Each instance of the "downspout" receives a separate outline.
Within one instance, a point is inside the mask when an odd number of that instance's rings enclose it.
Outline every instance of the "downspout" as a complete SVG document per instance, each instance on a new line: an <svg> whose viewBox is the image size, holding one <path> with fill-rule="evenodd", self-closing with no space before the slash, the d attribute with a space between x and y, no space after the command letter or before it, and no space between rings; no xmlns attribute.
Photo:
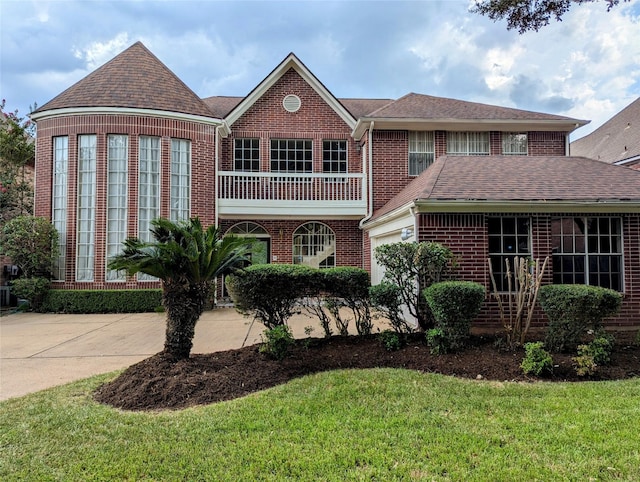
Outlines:
<svg viewBox="0 0 640 482"><path fill-rule="evenodd" d="M570 133L567 133L565 137L565 156L570 156Z"/></svg>
<svg viewBox="0 0 640 482"><path fill-rule="evenodd" d="M373 180L372 171L373 137L374 121L370 122L368 137L368 156L367 163L365 163L365 177L367 184L367 198L368 204L367 211L367 215L360 221L359 226L362 229L365 222L372 218L373 212Z"/></svg>
<svg viewBox="0 0 640 482"><path fill-rule="evenodd" d="M218 205L219 174L219 149L220 139L219 130L220 126L218 124L215 128L215 144L214 155L215 159L214 162L215 166L214 181L214 225L216 228L219 226Z"/></svg>

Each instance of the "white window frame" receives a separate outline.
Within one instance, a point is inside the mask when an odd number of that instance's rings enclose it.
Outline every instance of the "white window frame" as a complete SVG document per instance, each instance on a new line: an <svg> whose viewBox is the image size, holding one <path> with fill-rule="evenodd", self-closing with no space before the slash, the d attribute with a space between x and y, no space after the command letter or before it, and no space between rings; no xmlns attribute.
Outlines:
<svg viewBox="0 0 640 482"><path fill-rule="evenodd" d="M107 136L107 215L105 281L110 282L120 282L126 280L126 270L117 271L108 269L107 265L110 259L120 253L122 249L122 242L127 238L128 207L128 158L129 144L127 135L111 134Z"/></svg>
<svg viewBox="0 0 640 482"><path fill-rule="evenodd" d="M310 139L270 139L270 168L272 172L293 173L313 173L313 141Z"/></svg>
<svg viewBox="0 0 640 482"><path fill-rule="evenodd" d="M435 137L433 131L409 131L408 142L408 176L417 176L430 166L434 162L435 156Z"/></svg>
<svg viewBox="0 0 640 482"><path fill-rule="evenodd" d="M96 189L97 138L95 134L78 135L78 168L77 185L76 262L76 282L94 282L95 268L95 211Z"/></svg>
<svg viewBox="0 0 640 482"><path fill-rule="evenodd" d="M497 288L499 292L507 292L506 268L505 259L510 259L510 265L512 272L514 267L513 258L518 257L530 258L533 256L532 247L532 221L530 217L514 215L515 216L489 216L487 219L487 231L488 241L487 248ZM490 230L492 224L498 220L500 224L500 232L497 233ZM513 232L508 228L504 222L513 220ZM499 244L498 250L494 248L496 240ZM520 223L527 223L525 226Z"/></svg>
<svg viewBox="0 0 640 482"><path fill-rule="evenodd" d="M293 235L292 251L294 264L301 264L314 266L305 262L305 257L312 257L317 255L328 246L333 246L334 251L332 255L327 256L324 261L319 263L318 268L330 268L336 266L336 253L337 249L335 232L327 225L323 223L312 221L299 226L296 230Z"/></svg>
<svg viewBox="0 0 640 482"><path fill-rule="evenodd" d="M190 215L191 181L191 141L183 139L171 139L171 175L170 198L170 221L177 221L189 219Z"/></svg>
<svg viewBox="0 0 640 482"><path fill-rule="evenodd" d="M528 134L523 132L502 132L502 151L503 155L528 155Z"/></svg>
<svg viewBox="0 0 640 482"><path fill-rule="evenodd" d="M618 216L575 216L573 217L559 217L551 219L552 227L553 273L554 283L577 284L585 284L610 288L624 293L624 268L623 219ZM598 265L608 257L609 270L593 270L592 260ZM602 284L600 276L609 276L610 282L616 274L619 284L615 286L612 282ZM564 258L574 258L570 261L574 268L564 270ZM618 260L619 271L612 270L612 257ZM579 226L578 222L583 226L584 232L575 232ZM580 262L583 267L582 271L576 268L576 262ZM606 223L608 233L602 231L603 222Z"/></svg>
<svg viewBox="0 0 640 482"><path fill-rule="evenodd" d="M67 233L68 171L69 162L68 155L68 136L53 137L53 163L54 167L53 172L52 207L52 222L58 233L58 252L54 261L53 274L53 279L57 281L66 281L66 247Z"/></svg>
<svg viewBox="0 0 640 482"><path fill-rule="evenodd" d="M447 143L447 154L464 156L479 155L490 155L490 136L488 131L468 132L461 132L449 131L446 133Z"/></svg>
<svg viewBox="0 0 640 482"><path fill-rule="evenodd" d="M138 164L138 238L145 242L151 241L151 221L160 217L160 190L161 168L161 141L160 137L147 136L140 136L139 141ZM157 278L143 273L137 273L137 281L157 281Z"/></svg>
<svg viewBox="0 0 640 482"><path fill-rule="evenodd" d="M322 142L323 149L322 168L324 173L330 174L347 173L348 171L348 144L347 140L333 139L324 139Z"/></svg>
<svg viewBox="0 0 640 482"><path fill-rule="evenodd" d="M234 171L251 172L260 172L260 138L236 138L234 141Z"/></svg>

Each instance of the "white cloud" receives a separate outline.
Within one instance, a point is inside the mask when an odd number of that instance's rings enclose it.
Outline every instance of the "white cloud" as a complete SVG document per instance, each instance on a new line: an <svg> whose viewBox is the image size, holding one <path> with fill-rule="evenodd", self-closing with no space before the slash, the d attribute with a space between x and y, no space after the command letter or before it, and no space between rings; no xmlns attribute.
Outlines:
<svg viewBox="0 0 640 482"><path fill-rule="evenodd" d="M92 71L99 67L120 53L130 45L129 36L127 32L120 32L113 38L105 42L91 42L88 46L82 47L73 47L73 53L75 57L86 62L87 70Z"/></svg>

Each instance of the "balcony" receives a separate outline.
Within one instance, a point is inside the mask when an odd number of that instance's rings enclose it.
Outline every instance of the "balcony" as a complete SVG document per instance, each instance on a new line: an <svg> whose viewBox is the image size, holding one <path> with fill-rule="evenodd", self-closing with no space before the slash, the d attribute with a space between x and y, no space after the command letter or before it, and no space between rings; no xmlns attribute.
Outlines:
<svg viewBox="0 0 640 482"><path fill-rule="evenodd" d="M366 201L363 191L364 174L287 173L219 171L218 213L221 218L256 218L263 217L274 218L303 217L307 219L351 218L356 219L366 216Z"/></svg>

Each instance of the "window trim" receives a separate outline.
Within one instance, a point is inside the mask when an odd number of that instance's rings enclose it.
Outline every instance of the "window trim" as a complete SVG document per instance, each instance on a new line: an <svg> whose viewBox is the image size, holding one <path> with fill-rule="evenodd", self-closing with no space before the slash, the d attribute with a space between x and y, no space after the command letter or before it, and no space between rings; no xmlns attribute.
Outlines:
<svg viewBox="0 0 640 482"><path fill-rule="evenodd" d="M139 136L138 143L138 201L137 205L138 213L138 238L143 241L152 241L150 230L152 220L160 217L161 211L162 157L162 140L160 136ZM155 164L157 168L156 172L149 168L144 171L147 180L153 175L158 176L154 183L146 181L147 194L142 195L143 177L141 167L141 153L146 151L147 155L145 161L150 165ZM138 282L157 282L158 278L142 273L137 273L136 277ZM141 199L154 199L155 196L155 208L145 206L145 216L142 215ZM149 186L155 186L156 196L148 195ZM148 216L148 212L155 210L155 216ZM143 140L148 140L148 146L143 147ZM153 144L154 139L158 143L156 148ZM153 155L154 150L157 153Z"/></svg>
<svg viewBox="0 0 640 482"><path fill-rule="evenodd" d="M408 131L408 175L414 177L419 175L431 165L432 165L435 160L435 131ZM419 162L413 161L412 163L412 154L427 155L424 168L419 169ZM424 144L426 150L418 150L421 144ZM429 154L432 157L429 159Z"/></svg>
<svg viewBox="0 0 640 482"><path fill-rule="evenodd" d="M346 139L322 139L322 172L326 174L344 174L348 173L348 154L349 144ZM338 159L339 160L325 159L328 153L330 158L333 153L341 154L344 153L344 160ZM344 143L344 148L338 148L337 150L333 150L330 146L327 150L327 145L332 143ZM327 163L331 166L338 164L339 169L343 163L344 165L344 170L326 170Z"/></svg>
<svg viewBox="0 0 640 482"><path fill-rule="evenodd" d="M192 161L192 144L190 139L170 138L170 168L169 217L172 222L189 219L191 211L191 197ZM186 189L187 196L182 196L174 197L174 187L181 189ZM173 171L176 164L181 165L186 165L186 173ZM174 152L185 153L187 157L183 160L181 155L179 161L174 162ZM174 150L174 143L179 143L180 146L185 145L186 150ZM174 175L181 179L177 187L174 183ZM176 201L180 204L176 207L173 207ZM186 198L186 206L181 205L185 203Z"/></svg>
<svg viewBox="0 0 640 482"><path fill-rule="evenodd" d="M233 168L235 172L260 172L260 138L250 137L243 137L241 138L235 138L234 141ZM243 156L246 151L253 153L257 153L257 158L254 159L251 155L249 159L247 159ZM238 151L242 151L243 155L240 159L237 155ZM248 141L251 144L256 143L256 146L250 145L249 146L245 145ZM241 162L241 168L238 167L238 162ZM239 141L242 145L238 146ZM248 163L249 169L246 168Z"/></svg>
<svg viewBox="0 0 640 482"><path fill-rule="evenodd" d="M270 172L301 174L313 173L313 140L306 138L295 139L287 138L272 138L270 141ZM288 154L299 152L303 154L304 159L291 159ZM287 153L287 157L281 160L279 155L274 158L274 152L278 153L283 152ZM304 147L299 151L295 143L302 142ZM295 169L289 170L289 163L294 163ZM298 170L298 163L302 163L302 169ZM282 170L282 163L285 163L286 168ZM281 143L286 143L284 150ZM274 143L277 143L277 147L274 147ZM293 143L293 149L289 146ZM311 158L307 159L308 155ZM306 168L308 164L309 169ZM298 157L296 154L294 157Z"/></svg>

